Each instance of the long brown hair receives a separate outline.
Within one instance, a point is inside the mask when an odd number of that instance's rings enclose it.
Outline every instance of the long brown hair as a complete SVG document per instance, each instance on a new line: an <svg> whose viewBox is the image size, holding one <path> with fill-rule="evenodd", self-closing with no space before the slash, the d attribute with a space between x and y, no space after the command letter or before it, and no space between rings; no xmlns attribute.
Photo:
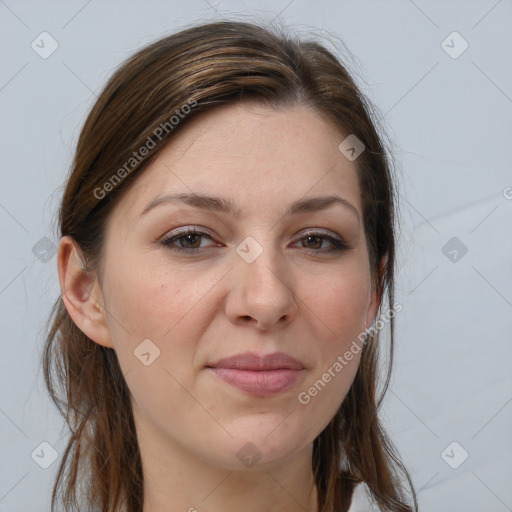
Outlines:
<svg viewBox="0 0 512 512"><path fill-rule="evenodd" d="M243 22L225 21L197 25L156 41L133 55L113 74L89 114L81 132L59 212L60 236L70 235L80 248L86 270L100 274L106 220L120 196L160 151L189 120L210 109L242 101L256 101L273 107L303 105L313 108L345 136L353 134L366 146L356 163L362 197L364 224L373 281L380 298L394 304L396 193L390 160L374 110L338 58L321 43L291 36L281 31ZM114 351L92 341L72 321L60 296L55 303L48 321L43 361L44 375L49 392L70 429L70 437L58 471L52 495L52 511L60 500L65 510L79 510L85 502L87 510L141 512L143 503L143 474L128 388ZM374 330L365 340L359 367L350 391L326 429L314 440L312 461L318 496L319 512L347 511L355 482L364 482L382 511L409 512L418 508L411 480L378 418L378 410L389 381L393 351L394 323L390 318L390 357L384 385L379 393L377 368L379 332ZM387 254L385 265L379 264Z"/></svg>

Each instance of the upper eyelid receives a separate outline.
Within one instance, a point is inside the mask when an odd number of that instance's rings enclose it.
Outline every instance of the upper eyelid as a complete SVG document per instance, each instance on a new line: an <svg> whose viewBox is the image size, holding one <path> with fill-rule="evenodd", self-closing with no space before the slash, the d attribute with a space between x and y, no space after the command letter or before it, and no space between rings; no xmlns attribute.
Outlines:
<svg viewBox="0 0 512 512"><path fill-rule="evenodd" d="M158 239L174 238L172 237L177 236L183 234L190 234L188 233L196 234L204 236L205 235L212 237L214 236L213 231L201 226L196 226L192 225L188 226L179 227L165 233Z"/></svg>

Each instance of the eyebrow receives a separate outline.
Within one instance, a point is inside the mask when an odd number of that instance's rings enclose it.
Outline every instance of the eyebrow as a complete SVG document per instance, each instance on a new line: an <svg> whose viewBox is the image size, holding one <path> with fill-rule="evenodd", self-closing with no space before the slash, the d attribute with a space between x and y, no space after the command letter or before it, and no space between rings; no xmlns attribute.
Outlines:
<svg viewBox="0 0 512 512"><path fill-rule="evenodd" d="M141 217L154 208L161 204L180 202L195 207L223 213L229 213L235 216L240 216L242 210L234 204L231 200L214 196L189 193L180 193L178 194L167 194L156 198L146 205L140 215ZM360 221L360 216L358 210L349 202L338 195L328 195L301 199L294 202L289 206L285 214L291 215L319 211L326 209L335 204L339 204L344 206L355 214Z"/></svg>

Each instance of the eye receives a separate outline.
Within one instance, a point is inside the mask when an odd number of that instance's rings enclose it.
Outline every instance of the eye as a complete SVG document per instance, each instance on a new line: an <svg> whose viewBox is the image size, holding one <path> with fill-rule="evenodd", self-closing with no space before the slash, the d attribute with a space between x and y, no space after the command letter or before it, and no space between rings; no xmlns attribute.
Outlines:
<svg viewBox="0 0 512 512"><path fill-rule="evenodd" d="M317 253L334 252L332 251L340 252L349 249L349 246L340 238L333 235L328 232L316 230L305 232L299 241L303 247L310 250L310 252ZM326 243L328 247L325 247Z"/></svg>
<svg viewBox="0 0 512 512"><path fill-rule="evenodd" d="M212 243L208 245L203 244L204 239L207 239L213 242L212 238L208 232L200 230L196 228L182 228L173 231L159 240L160 244L178 253L197 254L201 248L212 246L218 246L221 244Z"/></svg>

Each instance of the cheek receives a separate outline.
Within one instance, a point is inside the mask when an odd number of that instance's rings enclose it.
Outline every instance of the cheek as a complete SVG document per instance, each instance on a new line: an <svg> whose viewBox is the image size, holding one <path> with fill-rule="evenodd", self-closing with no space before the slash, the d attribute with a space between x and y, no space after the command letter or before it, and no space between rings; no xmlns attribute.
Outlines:
<svg viewBox="0 0 512 512"><path fill-rule="evenodd" d="M224 275L218 271L192 273L177 270L159 261L148 263L148 259L142 263L132 258L110 268L109 281L105 283L108 290L107 303L109 310L109 327L120 364L125 374L133 370L131 375L132 383L145 387L150 385L149 378L153 376L159 389L161 379L170 379L166 370L184 385L190 385L191 373L189 369L194 367L194 357L201 339L219 306L215 304L216 297L214 285ZM140 355L149 353L145 358L156 361L149 366L152 370L148 372ZM156 368L161 368L163 375L156 377ZM142 381L138 382L139 373Z"/></svg>
<svg viewBox="0 0 512 512"><path fill-rule="evenodd" d="M364 265L356 263L356 264L344 267L337 272L332 272L308 278L304 283L303 302L316 319L316 323L322 334L319 338L323 340L324 349L339 349L353 336L357 336L365 327L366 315L370 299L370 279Z"/></svg>
<svg viewBox="0 0 512 512"><path fill-rule="evenodd" d="M109 273L108 291L108 304L112 318L111 326L115 332L119 332L119 327L124 327L131 338L153 338L157 340L163 340L170 336L189 315L194 315L196 308L204 297L208 289L209 277L201 274L197 274L192 276L164 265L157 261L154 265L149 258L143 262L131 261L117 266ZM126 337L121 333L120 343Z"/></svg>
<svg viewBox="0 0 512 512"><path fill-rule="evenodd" d="M353 265L348 264L337 272L333 272L321 279L317 276L312 280L316 284L314 288L309 283L309 291L304 301L306 306L310 310L318 328L314 337L317 360L309 378L298 394L297 399L300 408L307 412L310 417L318 418L317 428L325 426L336 412L351 386L359 365L363 345L359 337L364 330L367 310L370 298L370 281L367 267L355 259Z"/></svg>
<svg viewBox="0 0 512 512"><path fill-rule="evenodd" d="M108 286L110 291L108 303L110 316L109 324L118 360L133 398L138 405L157 425L176 420L173 411L180 410L183 415L192 414L197 406L186 391L194 389L193 375L194 359L201 338L215 311L212 305L214 293L207 293L216 277L211 275L191 276L182 272L171 271L164 266L152 265L152 272L143 271L150 265L136 267L134 263L125 262L110 272ZM141 272L134 272L133 268L140 268Z"/></svg>

